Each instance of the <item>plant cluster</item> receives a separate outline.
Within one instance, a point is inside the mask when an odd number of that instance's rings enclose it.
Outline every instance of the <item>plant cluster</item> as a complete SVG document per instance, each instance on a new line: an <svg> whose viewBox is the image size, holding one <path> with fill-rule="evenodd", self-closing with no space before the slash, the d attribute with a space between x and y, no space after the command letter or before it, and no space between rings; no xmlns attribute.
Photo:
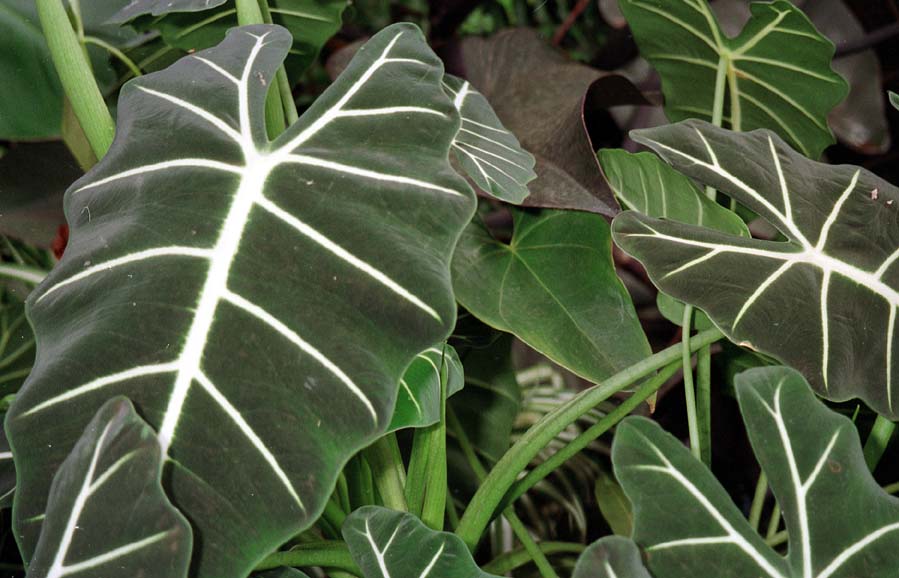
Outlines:
<svg viewBox="0 0 899 578"><path fill-rule="evenodd" d="M729 0L617 0L529 21L529 2L400 4L399 14L341 0L72 0L0 1L0 21L9 23L12 58L32 62L9 83L17 114L0 114L0 136L11 143L0 162L0 202L8 203L0 265L0 390L6 427L0 443L0 491L22 564L7 567L30 578L291 578L467 578L505 575L588 578L894 578L899 575L899 502L873 478L899 415L899 188L863 167L821 161L836 132L858 149L888 148L888 138L857 118L843 102L899 103L869 78L840 71L817 5ZM759 469L747 504L713 474L713 420L717 429L745 432ZM644 60L644 71L610 75L582 63L596 26L609 41L627 25ZM651 416L676 387L683 394L686 445ZM621 148L605 145L591 118L633 129ZM662 345L644 313L647 291L656 324L677 328L674 339ZM335 43L341 26L373 32L365 41ZM741 420L712 412L713 395L730 400ZM41 197L20 173L30 166L51 193ZM558 45L570 33L569 55L552 48L539 34L549 26ZM62 210L66 223L50 248L46 232ZM499 22L532 24L482 37ZM79 166L48 169L61 152Z"/></svg>

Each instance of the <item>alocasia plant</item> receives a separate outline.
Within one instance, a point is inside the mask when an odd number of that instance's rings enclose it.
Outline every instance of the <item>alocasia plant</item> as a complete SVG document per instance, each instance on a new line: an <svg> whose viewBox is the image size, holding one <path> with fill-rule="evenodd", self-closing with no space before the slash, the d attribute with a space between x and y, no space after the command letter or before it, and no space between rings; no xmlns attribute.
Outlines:
<svg viewBox="0 0 899 578"><path fill-rule="evenodd" d="M685 578L711 572L722 578L760 576L775 578L847 578L859 576L882 578L895 575L895 554L899 541L899 500L884 493L867 471L855 427L850 420L831 411L815 398L799 373L786 367L756 368L737 376L737 394L752 445L785 516L791 544L786 559L772 550L750 526L712 474L677 441L651 421L641 418L629 418L620 424L612 451L616 472L635 507L635 541L647 551L648 566L656 578ZM636 578L644 574L635 571L621 574L621 578Z"/></svg>
<svg viewBox="0 0 899 578"><path fill-rule="evenodd" d="M168 502L161 485L162 457L155 433L137 414L128 399L119 397L111 399L102 406L56 474L42 521L42 530L28 574L55 578L96 572L104 576L125 578L140 575L149 567L156 567L161 574L173 577L186 576L191 554L192 535L187 520Z"/></svg>
<svg viewBox="0 0 899 578"><path fill-rule="evenodd" d="M447 153L460 125L456 110L441 86L442 66L413 27L398 24L372 39L322 98L275 143L267 140L262 114L266 89L290 44L290 35L282 28L262 26L235 29L220 46L186 58L165 71L131 82L121 94L116 142L99 165L69 190L66 207L72 233L64 259L31 298L31 314L42 348L33 372L6 420L21 482L15 510L23 550L29 558L34 549L52 473L73 445L72 429L81 429L109 396L126 393L157 431L167 464L167 492L201 537L193 564L201 576L245 575L263 555L317 518L341 463L388 428L401 372L417 353L443 340L456 316L448 279L448 256L473 208L471 191L447 164ZM416 163L407 165L382 150L407 151ZM370 135L364 148L348 147L360 130ZM402 92L391 89L402 81L409 84ZM179 127L176 140L168 130L173 123Z"/></svg>
<svg viewBox="0 0 899 578"><path fill-rule="evenodd" d="M826 165L804 158L767 130L736 134L696 120L678 124L635 132L634 138L655 150L682 173L727 193L763 217L785 237L787 241L752 239L725 234L711 229L626 212L617 217L612 230L620 247L640 259L659 288L675 297L702 308L733 341L770 353L802 371L815 389L828 398L842 400L859 396L884 415L895 416L896 362L899 357L896 322L899 299L899 227L897 221L899 190L862 168Z"/></svg>
<svg viewBox="0 0 899 578"><path fill-rule="evenodd" d="M834 50L832 43L818 32L802 12L786 0L751 4L752 17L737 38L729 38L722 31L706 0L673 0L661 3L647 0L620 0L619 5L640 47L641 55L651 62L662 78L666 114L671 121L700 118L718 123L723 119L736 131L767 128L777 131L806 155L816 159L833 140L827 121L827 115L848 93L848 84L829 66Z"/></svg>

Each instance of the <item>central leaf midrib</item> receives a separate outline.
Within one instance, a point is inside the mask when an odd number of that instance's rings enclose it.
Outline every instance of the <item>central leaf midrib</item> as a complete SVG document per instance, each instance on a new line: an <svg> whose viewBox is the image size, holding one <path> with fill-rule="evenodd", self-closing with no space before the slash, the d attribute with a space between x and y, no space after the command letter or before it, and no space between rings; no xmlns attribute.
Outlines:
<svg viewBox="0 0 899 578"><path fill-rule="evenodd" d="M212 252L206 277L188 335L178 361L179 367L173 388L158 435L164 456L168 456L168 451L173 440L187 394L200 369L200 365L217 308L226 290L228 277L251 213L262 193L265 183L274 165L261 156L247 154L247 163L234 198Z"/></svg>

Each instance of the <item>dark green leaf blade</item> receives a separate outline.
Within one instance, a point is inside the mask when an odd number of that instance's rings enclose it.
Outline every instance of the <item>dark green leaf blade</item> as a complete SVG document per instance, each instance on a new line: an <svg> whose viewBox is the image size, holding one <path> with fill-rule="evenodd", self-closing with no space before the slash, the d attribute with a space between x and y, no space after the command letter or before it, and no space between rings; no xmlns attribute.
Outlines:
<svg viewBox="0 0 899 578"><path fill-rule="evenodd" d="M857 432L850 420L830 410L817 400L800 374L784 366L752 369L737 377L738 398L753 448L787 517L790 545L786 559L765 545L764 540L750 527L711 473L678 441L649 419L629 418L619 426L612 452L617 473L636 510L635 541L647 550L649 568L657 578L686 578L708 573L725 578L764 576L772 578L850 578L858 576L888 578L895 574L899 541L899 501L883 492L866 468Z"/></svg>
<svg viewBox="0 0 899 578"><path fill-rule="evenodd" d="M400 387L392 419L388 431L413 427L425 427L439 422L441 411L441 382L446 382L447 398L453 395L464 388L464 372L461 360L453 347L447 345L443 348L433 347L419 354L406 370L400 381Z"/></svg>
<svg viewBox="0 0 899 578"><path fill-rule="evenodd" d="M161 486L162 466L160 446L155 433L137 414L127 398L117 397L110 400L102 406L56 474L51 489L41 535L27 575L54 578L75 575L88 578L132 578L139 575L155 578L173 578L186 577L191 554L192 535L188 522L168 501Z"/></svg>
<svg viewBox="0 0 899 578"><path fill-rule="evenodd" d="M462 125L453 145L456 157L466 173L482 191L502 200L516 204L522 203L529 193L527 183L538 177L534 171L535 158L522 148L515 136L505 129L488 101L466 81L448 74L444 80L444 84L460 114Z"/></svg>
<svg viewBox="0 0 899 578"><path fill-rule="evenodd" d="M651 578L643 564L636 544L628 538L617 536L605 537L590 545L578 559L572 578Z"/></svg>
<svg viewBox="0 0 899 578"><path fill-rule="evenodd" d="M651 62L661 76L666 101L665 110L671 122L692 118L712 120L714 95L719 66L726 76L725 119L734 130L743 131L766 128L776 131L809 157L818 158L825 147L833 143L833 137L827 125L827 115L848 93L847 83L830 68L835 46L818 32L802 11L786 0L752 3L752 17L737 37L729 38L724 34L705 0L672 0L662 3L645 0L620 0L619 4L640 47L641 55Z"/></svg>
<svg viewBox="0 0 899 578"><path fill-rule="evenodd" d="M734 235L750 236L745 223L733 212L706 197L692 181L663 162L654 154L647 152L633 154L621 149L604 149L597 153L605 176L615 194L628 208L652 217L668 219L684 223L704 226Z"/></svg>
<svg viewBox="0 0 899 578"><path fill-rule="evenodd" d="M185 58L163 72L145 76L126 85L120 102L117 138L107 157L66 194L71 239L63 260L30 299L30 314L43 352L9 416L9 432L22 457L17 463L23 491L17 492L17 525L26 558L32 554L51 474L74 443L72 428L81 428L108 396L126 393L159 434L167 461L166 489L175 504L190 517L200 544L193 566L198 576L246 576L259 559L312 522L322 509L343 462L386 430L393 412L400 376L417 353L444 340L452 329L456 309L449 278L449 259L458 236L474 210L473 192L450 166L447 157L460 120L441 86L443 67L414 25L396 25L373 37L343 74L293 127L271 144L265 137L264 102L266 91L292 40L279 26L235 28L221 46ZM367 135L366 147L352 147L360 133Z"/></svg>
<svg viewBox="0 0 899 578"><path fill-rule="evenodd" d="M801 371L817 391L829 399L844 400L858 396L880 413L896 417L899 380L895 369L899 351L896 327L899 287L899 189L863 169L850 166L832 166L807 160L768 131L737 134L697 121L635 132L635 138L651 147L682 173L725 192L766 219L788 239L784 242L742 238L694 226L654 219L631 212L623 214L612 225L617 244L643 262L655 284L668 294L701 308L735 342L774 355Z"/></svg>
<svg viewBox="0 0 899 578"><path fill-rule="evenodd" d="M894 92L889 92L889 100L892 105L898 110L899 110L899 94L898 94Z"/></svg>
<svg viewBox="0 0 899 578"><path fill-rule="evenodd" d="M453 281L457 299L475 316L495 328L512 333L557 363L593 382L598 382L619 370L649 355L649 347L627 293L617 277L612 263L609 227L601 216L589 213L545 210L537 213L514 209L515 231L510 245L496 241L481 224L475 222L467 228L453 259Z"/></svg>
<svg viewBox="0 0 899 578"><path fill-rule="evenodd" d="M425 578L429 577L452 578L497 578L480 570L462 540L452 533L433 531L413 515L372 506L367 506L353 512L344 523L342 534L355 561L362 570L365 578Z"/></svg>

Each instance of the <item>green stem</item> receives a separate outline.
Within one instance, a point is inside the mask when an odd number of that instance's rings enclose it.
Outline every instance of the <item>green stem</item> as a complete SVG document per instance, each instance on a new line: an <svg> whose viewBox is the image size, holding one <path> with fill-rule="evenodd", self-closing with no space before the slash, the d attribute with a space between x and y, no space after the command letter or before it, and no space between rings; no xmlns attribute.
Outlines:
<svg viewBox="0 0 899 578"><path fill-rule="evenodd" d="M765 472L761 471L759 475L751 506L748 520L750 525L754 531L758 531L762 513L768 488L768 481Z"/></svg>
<svg viewBox="0 0 899 578"><path fill-rule="evenodd" d="M584 449L594 440L606 432L628 415L638 406L655 393L680 367L680 363L676 362L665 367L655 376L645 382L629 397L619 404L616 408L547 459L531 470L522 478L516 481L510 488L500 504L500 508L505 508L572 457Z"/></svg>
<svg viewBox="0 0 899 578"><path fill-rule="evenodd" d="M491 471L465 510L456 533L463 539L470 549L474 548L497 507L520 473L526 469L533 458L562 431L582 415L611 396L652 373L678 360L681 355L681 344L676 344L645 359L614 375L600 384L583 391L547 415L531 428L508 450ZM698 348L712 343L724 337L721 332L713 328L693 336L691 346Z"/></svg>
<svg viewBox="0 0 899 578"><path fill-rule="evenodd" d="M702 460L702 453L697 414L692 364L692 350L690 346L693 309L691 305L686 305L684 309L682 328L683 335L681 345L682 354L683 376L686 411L689 431L690 451L697 460Z"/></svg>
<svg viewBox="0 0 899 578"><path fill-rule="evenodd" d="M448 484L447 475L446 448L446 411L447 381L445 377L446 367L442 364L440 381L441 391L440 395L441 401L440 421L435 425L430 442L430 454L428 458L429 470L421 512L421 521L434 530L442 531L444 526Z"/></svg>
<svg viewBox="0 0 899 578"><path fill-rule="evenodd" d="M497 557L482 567L482 571L496 575L504 575L529 563L532 559L530 554L525 548L520 548L505 553ZM563 542L540 542L538 546L541 552L545 555L564 553L580 554L587 548L582 544Z"/></svg>
<svg viewBox="0 0 899 578"><path fill-rule="evenodd" d="M279 90L272 90L270 84L265 104L265 117L268 136L273 139L283 132L286 127L283 107ZM236 0L238 23L242 26L266 23L265 22L258 0Z"/></svg>
<svg viewBox="0 0 899 578"><path fill-rule="evenodd" d="M863 450L865 461L870 471L873 472L881 459L887 447L896 428L896 424L883 416L878 415L866 441Z"/></svg>
<svg viewBox="0 0 899 578"><path fill-rule="evenodd" d="M407 481L405 487L405 496L409 512L420 518L423 504L428 475L428 459L430 455L431 431L438 429L438 424L424 428L416 429L413 435L413 440L409 463Z"/></svg>
<svg viewBox="0 0 899 578"><path fill-rule="evenodd" d="M697 353L696 376L697 395L696 396L698 425L701 457L703 462L707 467L711 468L711 445L712 441L711 430L711 347L707 346L699 349Z"/></svg>
<svg viewBox="0 0 899 578"><path fill-rule="evenodd" d="M405 480L405 472L397 440L395 434L391 433L379 439L363 452L371 468L374 482L385 506L395 510L404 512L408 510L404 492Z"/></svg>
<svg viewBox="0 0 899 578"><path fill-rule="evenodd" d="M21 345L7 356L0 360L0 369L4 369L12 364L33 348L35 343L34 339L30 339Z"/></svg>
<svg viewBox="0 0 899 578"><path fill-rule="evenodd" d="M260 571L285 566L294 567L325 566L340 569L354 574L361 575L361 571L353 560L346 544L340 541L321 541L299 544L290 550L276 552L266 557L256 566L255 570Z"/></svg>
<svg viewBox="0 0 899 578"><path fill-rule="evenodd" d="M140 68L123 52L111 44L99 38L92 36L85 36L82 41L86 44L93 44L102 48L117 58L130 69L131 73L135 77L142 75Z"/></svg>
<svg viewBox="0 0 899 578"><path fill-rule="evenodd" d="M289 81L284 64L277 69L276 76L277 88L279 92L284 115L288 127L298 120L298 114ZM270 25L273 21L267 0L258 0L260 10L264 21Z"/></svg>
<svg viewBox="0 0 899 578"><path fill-rule="evenodd" d="M517 515L513 507L504 508L503 515L508 521L510 526L528 555L534 562L543 578L559 578L550 564L548 560L528 531L524 524ZM464 429L453 412L451 407L448 412L448 422L455 435L466 460L480 482L487 476L487 472L481 463Z"/></svg>
<svg viewBox="0 0 899 578"><path fill-rule="evenodd" d="M43 280L47 273L38 269L26 266L7 264L0 264L0 277L6 277L29 283L27 284L37 285Z"/></svg>
<svg viewBox="0 0 899 578"><path fill-rule="evenodd" d="M115 125L91 71L91 68L76 34L72 27L61 0L36 0L38 13L50 53L63 88L94 152L98 159L103 157L111 144L115 133Z"/></svg>
<svg viewBox="0 0 899 578"><path fill-rule="evenodd" d="M326 504L321 517L339 531L341 528L345 520L347 515L343 509L332 499L329 499Z"/></svg>
<svg viewBox="0 0 899 578"><path fill-rule="evenodd" d="M766 540L771 539L777 532L780 525L781 517L781 512L779 504L775 503L774 508L773 508L766 533Z"/></svg>
<svg viewBox="0 0 899 578"><path fill-rule="evenodd" d="M712 124L721 128L723 119L724 98L725 94L728 67L729 63L729 59L724 56L720 56L718 63L716 73L715 89L713 101L712 118Z"/></svg>

